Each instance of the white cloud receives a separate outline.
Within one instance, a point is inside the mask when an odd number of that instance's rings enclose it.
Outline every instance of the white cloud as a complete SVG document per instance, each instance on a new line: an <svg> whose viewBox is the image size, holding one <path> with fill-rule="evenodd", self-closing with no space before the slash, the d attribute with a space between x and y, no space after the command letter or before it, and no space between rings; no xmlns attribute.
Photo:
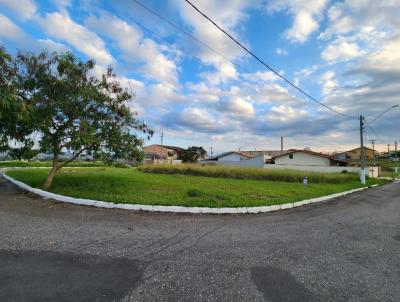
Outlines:
<svg viewBox="0 0 400 302"><path fill-rule="evenodd" d="M39 47L50 52L62 52L71 51L70 48L65 45L61 43L56 42L51 39L47 38L48 39L38 39L38 41Z"/></svg>
<svg viewBox="0 0 400 302"><path fill-rule="evenodd" d="M178 119L180 119L180 124L185 126L199 131L208 132L217 132L221 131L224 126L221 122L216 120L209 112L208 110L200 108L188 107L183 110Z"/></svg>
<svg viewBox="0 0 400 302"><path fill-rule="evenodd" d="M36 40L25 32L14 23L10 19L5 16L0 14L0 41L5 41L22 50L27 51L37 51L46 50L51 52L55 51L60 52L64 52L70 49L65 45L54 41L48 38L46 39L40 39Z"/></svg>
<svg viewBox="0 0 400 302"><path fill-rule="evenodd" d="M97 35L81 25L74 22L67 14L63 14L56 12L46 14L46 17L39 22L47 33L47 34L57 39L63 40L65 41L89 57L95 59L97 63L104 65L112 64L114 60L111 54L106 49L104 41L100 39Z"/></svg>
<svg viewBox="0 0 400 302"><path fill-rule="evenodd" d="M276 54L284 56L288 55L288 51L284 49L280 48L278 48L275 50Z"/></svg>
<svg viewBox="0 0 400 302"><path fill-rule="evenodd" d="M61 10L65 9L70 6L71 6L72 2L72 0L53 0L53 1Z"/></svg>
<svg viewBox="0 0 400 302"><path fill-rule="evenodd" d="M399 12L400 8L400 2L397 0L387 1L365 0L361 1L347 0L343 2L336 3L329 8L328 13L329 23L326 30L321 34L321 38L330 38L334 35L356 33L362 30L366 27L385 30L397 30L400 23L400 16Z"/></svg>
<svg viewBox="0 0 400 302"><path fill-rule="evenodd" d="M123 58L128 62L139 63L143 63L140 69L146 77L178 86L178 78L176 65L174 61L165 56L161 50L163 48L151 39L145 38L141 30L137 27L115 17L109 16L104 16L100 18L90 17L86 20L86 25L97 32L105 35L117 43L118 47L123 52Z"/></svg>
<svg viewBox="0 0 400 302"><path fill-rule="evenodd" d="M293 26L285 32L286 34L287 39L298 42L305 42L310 34L318 29L318 24L316 20L314 20L312 14L306 11L300 11L295 15L294 22Z"/></svg>
<svg viewBox="0 0 400 302"><path fill-rule="evenodd" d="M322 13L328 2L327 0L274 0L267 2L266 9L271 13L281 11L289 11L294 18L292 26L284 32L286 39L296 42L303 43L308 39L310 35L319 29L319 21L323 15Z"/></svg>
<svg viewBox="0 0 400 302"><path fill-rule="evenodd" d="M30 0L0 0L0 5L3 5L9 8L17 13L21 18L26 19L31 19L35 16L37 8L35 2Z"/></svg>
<svg viewBox="0 0 400 302"><path fill-rule="evenodd" d="M364 58L357 69L360 69L365 71L369 70L371 72L380 72L378 73L387 72L392 73L394 76L397 72L398 76L400 72L400 31L398 35L386 41L387 42L380 51L375 52Z"/></svg>
<svg viewBox="0 0 400 302"><path fill-rule="evenodd" d="M321 54L321 57L326 61L339 61L352 59L359 56L363 53L359 48L359 46L355 43L351 43L344 41L336 43L337 42L335 42L329 45L325 48Z"/></svg>
<svg viewBox="0 0 400 302"><path fill-rule="evenodd" d="M266 82L271 82L275 81L279 79L277 75L270 71L266 71L262 72L260 71L256 71L258 72L250 73L246 73L242 74L242 77L247 80L250 81L257 82L255 81Z"/></svg>
<svg viewBox="0 0 400 302"><path fill-rule="evenodd" d="M289 95L289 91L285 88L277 84L267 84L255 89L255 92L253 97L256 103L262 104L265 103L269 103L273 104L280 103L290 103L297 102L299 101L293 98L293 97Z"/></svg>
<svg viewBox="0 0 400 302"><path fill-rule="evenodd" d="M400 13L400 1L376 1L372 0L356 1L347 0L331 6L328 13L329 21L326 29L320 36L322 41L332 39L331 45L326 48L321 55L324 59L336 61L347 59L352 59L340 76L344 76L348 83L337 90L338 83L328 72L321 82L323 94L325 94L324 103L352 115L357 115L361 113L368 117L376 116L385 109L398 103L400 72ZM392 140L397 134L392 126L398 119L398 114L394 111L374 125L375 129L384 140L388 139Z"/></svg>
<svg viewBox="0 0 400 302"><path fill-rule="evenodd" d="M235 116L247 118L251 118L255 116L255 111L253 105L249 102L239 97L233 97L229 102L227 106L227 110L228 109L230 113L234 114Z"/></svg>
<svg viewBox="0 0 400 302"><path fill-rule="evenodd" d="M217 71L213 72L204 72L199 74L208 81L210 85L217 85L221 83L225 83L229 80L237 79L238 78L238 74L235 67L232 63L228 62L216 62L215 65L217 67Z"/></svg>
<svg viewBox="0 0 400 302"><path fill-rule="evenodd" d="M338 82L334 79L335 75L335 72L331 71L328 71L322 75L322 81L319 83L323 85L322 87L322 91L324 95L326 95L330 94L336 90L339 86Z"/></svg>
<svg viewBox="0 0 400 302"><path fill-rule="evenodd" d="M223 82L227 79L236 78L236 68L228 61L234 61L246 55L241 49L224 34L220 31L185 2L179 0L175 0L174 2L183 20L193 28L193 34L196 38L215 49L219 53L223 54L228 60L213 52L206 48L199 48L197 56L204 64L213 65L217 71L213 77L208 73L206 77L214 82ZM257 5L258 1L247 1L233 0L223 1L205 0L198 4L199 8L206 13L222 27L240 40L235 29L247 16L244 12L249 6L253 8Z"/></svg>
<svg viewBox="0 0 400 302"><path fill-rule="evenodd" d="M296 110L290 106L281 105L279 106L273 106L270 111L267 115L267 120L274 122L279 122L284 123L293 122L304 118L309 114L304 110Z"/></svg>
<svg viewBox="0 0 400 302"><path fill-rule="evenodd" d="M4 39L11 40L17 43L17 44L26 42L28 38L29 39L27 35L15 24L8 18L0 13L0 39Z"/></svg>
<svg viewBox="0 0 400 302"><path fill-rule="evenodd" d="M318 70L321 66L319 65L313 65L309 67L308 67L296 72L295 73L296 76L307 77L309 76Z"/></svg>

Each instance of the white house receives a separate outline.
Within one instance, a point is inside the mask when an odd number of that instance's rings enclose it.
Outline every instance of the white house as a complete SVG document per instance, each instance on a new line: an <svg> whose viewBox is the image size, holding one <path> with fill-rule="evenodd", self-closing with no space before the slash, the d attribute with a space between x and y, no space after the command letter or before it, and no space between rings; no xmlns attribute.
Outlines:
<svg viewBox="0 0 400 302"><path fill-rule="evenodd" d="M272 158L272 162L276 165L285 165L306 166L347 166L347 162L335 158L325 154L310 151L306 150L289 150L288 152L278 155Z"/></svg>
<svg viewBox="0 0 400 302"><path fill-rule="evenodd" d="M251 156L249 156L243 153L234 151L228 151L230 152L225 152L215 156L207 158L206 161L210 161L227 162L247 160L251 158Z"/></svg>
<svg viewBox="0 0 400 302"><path fill-rule="evenodd" d="M271 156L261 154L257 156L251 156L247 154L241 152L233 151L229 151L206 159L201 161L201 163L213 164L231 166L252 167L256 167L263 168L266 161L271 159Z"/></svg>

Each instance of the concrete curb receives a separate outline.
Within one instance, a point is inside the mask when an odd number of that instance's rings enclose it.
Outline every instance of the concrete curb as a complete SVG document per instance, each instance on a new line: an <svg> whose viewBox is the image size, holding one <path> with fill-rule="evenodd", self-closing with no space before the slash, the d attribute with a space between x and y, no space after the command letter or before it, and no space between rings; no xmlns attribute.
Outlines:
<svg viewBox="0 0 400 302"><path fill-rule="evenodd" d="M293 208L313 203L325 201L357 192L367 189L368 187L359 188L347 191L310 199L291 203L287 203L279 205L262 206L254 207L222 208L196 207L173 206L151 205L127 204L118 204L110 202L79 198L74 198L49 192L39 189L33 188L3 173L2 174L3 177L17 186L22 189L31 192L44 198L45 199L52 199L57 201L80 205L92 206L97 207L140 211L159 212L181 213L200 214L252 214L263 213ZM375 188L376 185L370 186Z"/></svg>

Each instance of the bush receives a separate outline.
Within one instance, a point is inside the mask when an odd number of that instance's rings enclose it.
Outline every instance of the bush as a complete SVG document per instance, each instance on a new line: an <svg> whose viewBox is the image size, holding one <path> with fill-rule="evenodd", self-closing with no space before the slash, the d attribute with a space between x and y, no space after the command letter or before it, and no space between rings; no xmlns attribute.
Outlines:
<svg viewBox="0 0 400 302"><path fill-rule="evenodd" d="M149 173L168 174L175 174L225 178L262 180L290 182L302 182L304 177L307 176L309 183L344 183L358 180L358 175L354 173L323 173L292 170L272 170L260 168L247 168L239 167L217 166L215 165L209 166L190 164L183 164L181 165L152 165L140 166L138 169L143 172Z"/></svg>

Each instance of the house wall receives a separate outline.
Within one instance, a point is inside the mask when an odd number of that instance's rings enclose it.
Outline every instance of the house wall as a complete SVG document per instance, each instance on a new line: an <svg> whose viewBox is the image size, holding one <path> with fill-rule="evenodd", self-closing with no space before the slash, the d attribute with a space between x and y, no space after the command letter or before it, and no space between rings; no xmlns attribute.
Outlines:
<svg viewBox="0 0 400 302"><path fill-rule="evenodd" d="M359 148L354 150L346 152L347 157L352 160L360 160L361 154L361 148ZM365 156L367 160L372 160L374 157L374 151L370 149L364 149L365 151Z"/></svg>
<svg viewBox="0 0 400 302"><path fill-rule="evenodd" d="M294 159L290 159L289 154L286 155L275 159L275 164L278 165L295 165L316 166L330 166L330 160L327 158L314 155L300 152L297 152L292 154Z"/></svg>
<svg viewBox="0 0 400 302"><path fill-rule="evenodd" d="M156 145L151 145L144 148L144 152L146 159L150 160L153 159L153 154L155 154L158 159L176 160L178 156L177 152L174 150L168 149L168 148Z"/></svg>

